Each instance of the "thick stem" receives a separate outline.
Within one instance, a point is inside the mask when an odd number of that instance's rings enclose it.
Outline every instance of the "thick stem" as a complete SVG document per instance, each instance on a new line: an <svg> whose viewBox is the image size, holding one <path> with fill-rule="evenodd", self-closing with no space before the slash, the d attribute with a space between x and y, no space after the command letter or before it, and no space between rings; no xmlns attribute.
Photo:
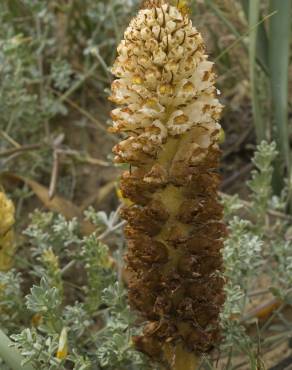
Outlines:
<svg viewBox="0 0 292 370"><path fill-rule="evenodd" d="M193 353L186 351L181 344L176 344L178 345L174 346L170 344L166 344L164 347L164 355L168 363L171 370L195 370L198 368L199 362L199 358Z"/></svg>

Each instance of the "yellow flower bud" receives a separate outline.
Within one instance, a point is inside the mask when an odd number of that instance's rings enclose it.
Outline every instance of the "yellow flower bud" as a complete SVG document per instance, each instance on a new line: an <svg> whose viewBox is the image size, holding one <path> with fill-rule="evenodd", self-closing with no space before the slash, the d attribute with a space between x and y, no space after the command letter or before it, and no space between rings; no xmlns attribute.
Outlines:
<svg viewBox="0 0 292 370"><path fill-rule="evenodd" d="M7 198L6 194L2 191L0 191L0 271L6 271L12 267L13 261L13 257L15 250L14 233L11 229L15 221L14 214L15 210L12 201Z"/></svg>
<svg viewBox="0 0 292 370"><path fill-rule="evenodd" d="M52 269L57 270L59 269L59 260L58 256L55 255L52 248L47 248L49 249L44 250L42 256L42 258L43 262L44 262L51 266Z"/></svg>
<svg viewBox="0 0 292 370"><path fill-rule="evenodd" d="M61 332L59 339L59 343L56 357L60 360L62 360L66 358L68 354L68 343L67 328L64 327Z"/></svg>
<svg viewBox="0 0 292 370"><path fill-rule="evenodd" d="M15 221L14 216L15 209L14 208L13 202L7 198L6 194L4 192L0 191L0 235L2 235L8 231L13 225Z"/></svg>
<svg viewBox="0 0 292 370"><path fill-rule="evenodd" d="M141 85L142 83L142 78L139 76L134 76L132 79L132 83L134 84Z"/></svg>
<svg viewBox="0 0 292 370"><path fill-rule="evenodd" d="M225 132L223 128L221 128L219 134L218 140L220 144L224 143L225 139Z"/></svg>
<svg viewBox="0 0 292 370"><path fill-rule="evenodd" d="M189 9L188 4L188 0L177 0L177 7L182 13L183 14L188 14L190 12Z"/></svg>
<svg viewBox="0 0 292 370"><path fill-rule="evenodd" d="M159 86L159 90L160 94L164 95L168 94L172 94L173 92L173 87L169 84L164 84Z"/></svg>

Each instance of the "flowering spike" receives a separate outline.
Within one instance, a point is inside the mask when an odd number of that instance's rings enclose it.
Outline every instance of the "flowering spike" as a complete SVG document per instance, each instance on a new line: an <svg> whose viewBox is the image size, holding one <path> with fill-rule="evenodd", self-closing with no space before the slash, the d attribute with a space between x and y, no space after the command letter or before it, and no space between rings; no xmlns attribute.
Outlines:
<svg viewBox="0 0 292 370"><path fill-rule="evenodd" d="M129 273L129 299L132 306L141 312L147 323L141 336L134 338L137 348L158 360L168 362L173 369L180 369L185 358L191 364L193 354L209 351L219 340L219 314L224 300L221 250L226 227L222 224L222 207L219 203L217 192L220 179L217 173L220 151L218 146L221 128L218 122L222 108L218 100L212 61L208 61L201 35L193 26L187 14L161 0L149 2L130 23L118 48L118 55L111 72L118 78L113 82L110 100L120 106L112 111L113 127L111 131L122 133L127 137L113 148L116 163L129 163L132 169L121 176L121 195L133 202L123 206L122 216L128 223L125 230L128 243L127 266Z"/></svg>

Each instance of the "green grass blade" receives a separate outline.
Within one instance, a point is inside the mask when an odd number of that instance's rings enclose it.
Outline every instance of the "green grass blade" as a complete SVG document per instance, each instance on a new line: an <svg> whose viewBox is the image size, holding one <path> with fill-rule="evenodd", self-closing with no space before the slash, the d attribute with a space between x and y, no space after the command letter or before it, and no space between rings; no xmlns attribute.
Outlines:
<svg viewBox="0 0 292 370"><path fill-rule="evenodd" d="M249 13L249 0L241 0L241 4L247 19L248 19Z"/></svg>
<svg viewBox="0 0 292 370"><path fill-rule="evenodd" d="M210 8L217 17L217 18L221 20L224 25L229 29L234 36L236 36L236 40L241 43L244 49L247 50L247 47L245 41L244 43L244 39L237 29L234 26L220 9L214 2L213 0L205 0L205 4Z"/></svg>
<svg viewBox="0 0 292 370"><path fill-rule="evenodd" d="M270 0L270 10L278 12L270 19L269 28L269 57L270 63L271 85L272 102L275 124L275 128L274 132L276 141L280 150L281 156L287 168L289 183L291 182L291 172L290 165L291 161L290 156L288 122L288 81L289 75L288 71L289 63L289 53L291 30L291 16L292 0ZM279 176L278 183L281 181ZM283 176L283 172L279 175ZM275 190L277 190L276 186L275 184Z"/></svg>
<svg viewBox="0 0 292 370"><path fill-rule="evenodd" d="M258 64L259 64L266 75L269 75L269 53L268 49L269 43L267 34L264 23L260 23L258 26L257 35L257 44L256 55ZM249 19L249 11L250 1L248 0L241 0L242 7L246 16L247 19Z"/></svg>
<svg viewBox="0 0 292 370"><path fill-rule="evenodd" d="M260 0L254 0L249 2L249 26L250 30L249 41L249 67L250 77L251 93L253 112L253 116L256 133L257 141L259 143L266 138L266 129L264 121L262 116L257 88L257 77L256 79L257 71L256 55L257 45L257 35L258 27L254 27L258 23L260 11Z"/></svg>
<svg viewBox="0 0 292 370"><path fill-rule="evenodd" d="M257 62L265 73L267 75L269 75L269 71L268 44L268 40L266 31L263 22L262 22L257 25L258 28L257 33L257 43L256 56ZM205 0L206 4L222 22L236 37L245 49L248 50L247 46L238 30L234 26L220 9L214 2L213 0ZM249 0L241 0L242 6L247 18L249 18Z"/></svg>
<svg viewBox="0 0 292 370"><path fill-rule="evenodd" d="M259 25L264 22L275 14L275 12L272 12L261 19L259 22L249 29L243 34L238 38L231 44L227 47L215 58L214 62L216 63L232 49L239 44L242 40L243 39L250 34L251 31L258 27L258 25Z"/></svg>

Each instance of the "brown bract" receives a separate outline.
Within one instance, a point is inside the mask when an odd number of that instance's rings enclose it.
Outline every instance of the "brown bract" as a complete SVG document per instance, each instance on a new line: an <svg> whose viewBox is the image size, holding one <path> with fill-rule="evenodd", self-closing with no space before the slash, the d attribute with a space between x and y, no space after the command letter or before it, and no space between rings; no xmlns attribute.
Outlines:
<svg viewBox="0 0 292 370"><path fill-rule="evenodd" d="M128 243L127 266L129 273L129 301L147 322L142 335L133 339L137 348L157 360L169 362L169 353L200 353L210 351L220 340L219 315L224 301L221 251L226 230L222 220L222 207L219 202L217 193L220 180L218 169L220 154L218 139L220 128L218 121L222 108L218 100L212 63L208 61L201 36L193 26L189 18L175 7L158 1L144 7L131 22L118 49L118 56L111 71L118 79L113 82L110 100L120 106L112 111L113 126L112 131L124 134L125 139L113 148L116 163L131 163L132 169L123 174L121 180L121 190L124 197L129 199L133 204L122 209L122 216L127 222L125 232Z"/></svg>

